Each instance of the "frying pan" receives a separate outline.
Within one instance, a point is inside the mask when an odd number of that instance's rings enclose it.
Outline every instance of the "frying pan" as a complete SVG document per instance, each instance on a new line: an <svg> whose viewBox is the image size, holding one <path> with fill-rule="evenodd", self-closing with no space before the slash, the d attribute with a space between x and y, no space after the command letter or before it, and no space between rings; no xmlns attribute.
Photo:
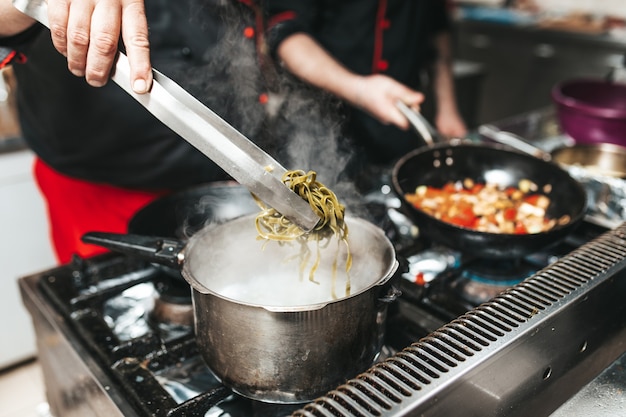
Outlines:
<svg viewBox="0 0 626 417"><path fill-rule="evenodd" d="M577 227L584 217L586 209L586 195L583 187L565 171L557 165L499 145L460 142L438 144L431 147L421 147L402 157L393 167L392 182L394 190L400 197L403 211L415 221L422 235L450 247L475 256L489 258L518 258L539 250L559 241ZM547 185L551 185L551 191L548 195L551 202L546 214L551 218L559 218L564 215L569 215L571 219L567 224L557 226L548 231L534 234L505 234L481 232L450 224L435 218L416 208L404 199L405 193L414 193L417 186L424 185L440 187L450 181L456 181L470 178L476 182L485 182L494 183L504 187L511 186L517 187L520 180L527 179L537 184L540 190Z"/></svg>
<svg viewBox="0 0 626 417"><path fill-rule="evenodd" d="M186 241L197 232L209 224L219 224L260 210L247 188L234 181L217 181L185 189L158 199L149 204L136 213L129 222L128 229L129 234L180 239ZM160 285L165 287L170 294L177 294L182 300L189 297L189 288L179 269L161 264L154 264L167 275L160 277Z"/></svg>
<svg viewBox="0 0 626 417"><path fill-rule="evenodd" d="M138 211L129 222L128 229L129 233L144 235L186 239L209 223L221 223L259 210L259 206L255 202L247 188L233 181L219 181L196 186L159 198Z"/></svg>

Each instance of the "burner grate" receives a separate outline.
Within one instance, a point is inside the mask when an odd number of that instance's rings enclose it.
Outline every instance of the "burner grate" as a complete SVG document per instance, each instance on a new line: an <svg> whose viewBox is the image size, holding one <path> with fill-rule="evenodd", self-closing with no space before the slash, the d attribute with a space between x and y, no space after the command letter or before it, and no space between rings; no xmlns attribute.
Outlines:
<svg viewBox="0 0 626 417"><path fill-rule="evenodd" d="M322 397L291 414L298 417L349 416L356 417L422 415L534 415L533 411L552 411L621 353L625 347L614 340L623 339L626 327L616 318L625 316L622 302L626 289L615 277L626 267L626 223L593 240L496 297L470 311ZM558 349L550 349L550 343L566 343L571 347L559 355ZM594 316L599 311L603 316L598 320L611 323L600 329ZM589 356L593 350L605 356L603 363ZM595 322L595 326L585 326L585 319ZM584 369L591 364L598 369ZM534 400L545 395L542 402Z"/></svg>

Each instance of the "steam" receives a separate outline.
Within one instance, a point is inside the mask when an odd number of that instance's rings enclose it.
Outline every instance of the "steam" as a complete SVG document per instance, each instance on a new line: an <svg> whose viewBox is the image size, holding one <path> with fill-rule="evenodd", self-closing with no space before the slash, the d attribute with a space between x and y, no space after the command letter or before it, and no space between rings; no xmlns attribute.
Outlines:
<svg viewBox="0 0 626 417"><path fill-rule="evenodd" d="M276 117L272 126L272 132L282 143L286 144L283 155L278 156L292 169L312 170L317 172L318 180L328 186L336 193L343 204L348 204L348 200L357 201L356 189L353 184L345 179L345 168L350 160L352 151L346 138L342 135L341 126L343 119L338 116L340 103L325 93L311 89L287 75L282 74L278 93L283 101L280 112Z"/></svg>
<svg viewBox="0 0 626 417"><path fill-rule="evenodd" d="M228 0L192 0L191 20L210 17L214 20L205 24L203 30L215 33L216 44L206 51L202 61L206 64L171 69L169 75L188 91L275 158L288 169L312 170L317 172L319 181L331 188L352 214L364 217L364 213L354 214L358 209L360 199L353 183L347 179L344 172L353 152L349 143L342 133L338 100L319 90L309 87L285 72L261 65L254 40L241 36L245 25L242 20L242 11L247 6ZM265 94L268 101L262 104L259 99Z"/></svg>
<svg viewBox="0 0 626 417"><path fill-rule="evenodd" d="M259 101L259 95L263 90L263 81L257 60L254 41L243 37L241 33L243 28L239 6L230 1L191 0L190 17L192 24L203 24L203 36L216 38L214 44L206 50L201 58L202 64L194 63L193 65L183 64L178 68L171 69L172 77L184 88L249 138L258 143L258 137L263 128L265 117L265 108Z"/></svg>

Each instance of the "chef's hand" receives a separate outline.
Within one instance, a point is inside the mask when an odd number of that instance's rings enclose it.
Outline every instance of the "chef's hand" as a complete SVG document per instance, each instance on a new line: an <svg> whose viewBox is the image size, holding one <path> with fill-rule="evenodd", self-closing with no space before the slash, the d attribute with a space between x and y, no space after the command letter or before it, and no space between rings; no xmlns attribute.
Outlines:
<svg viewBox="0 0 626 417"><path fill-rule="evenodd" d="M121 32L130 65L131 85L134 91L141 94L148 91L152 82L152 76L149 52L148 27L143 0L48 0L48 14L52 40L57 50L67 58L68 68L74 75L84 77L91 86L98 87L105 85L109 79L111 71L118 49L118 42Z"/></svg>
<svg viewBox="0 0 626 417"><path fill-rule="evenodd" d="M404 130L409 129L409 123L405 116L398 109L395 103L399 100L415 110L419 112L420 106L424 99L424 95L420 92L411 89L390 77L379 74L364 76L361 79L357 94L353 104L367 112L384 124L393 124Z"/></svg>
<svg viewBox="0 0 626 417"><path fill-rule="evenodd" d="M455 111L439 111L435 118L435 124L437 129L440 134L449 139L456 138L464 138L467 134L468 131L465 123L459 113Z"/></svg>

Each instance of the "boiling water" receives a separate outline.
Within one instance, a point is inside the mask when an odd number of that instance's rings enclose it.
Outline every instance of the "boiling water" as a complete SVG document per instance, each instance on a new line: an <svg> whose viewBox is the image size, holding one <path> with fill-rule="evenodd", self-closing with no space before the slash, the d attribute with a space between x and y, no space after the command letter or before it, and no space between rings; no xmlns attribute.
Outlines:
<svg viewBox="0 0 626 417"><path fill-rule="evenodd" d="M307 253L298 241L283 243L259 240L251 219L242 218L194 236L190 251L193 256L185 261L186 274L209 291L236 301L263 306L285 307L304 306L329 302L359 293L376 284L390 273L395 261L395 254L391 245L380 230L362 221L351 224L348 242L352 259L352 268L346 273L348 250L345 243L334 237L322 242L311 241L307 243L308 257L303 260L302 255ZM320 263L310 279L309 275L318 259ZM349 293L345 290L349 284Z"/></svg>
<svg viewBox="0 0 626 417"><path fill-rule="evenodd" d="M220 295L241 302L269 306L298 306L322 303L345 297L358 288L348 288L352 285L349 274L346 270L347 251L334 244L319 251L320 263L316 271L312 269L317 256L315 243L309 244L310 256L307 262L300 257L302 248L298 243L279 245L275 242L257 242L258 247L247 252L248 259L243 259L236 267L222 273L219 279L210 280L211 289Z"/></svg>
<svg viewBox="0 0 626 417"><path fill-rule="evenodd" d="M345 279L338 280L339 284L332 286L331 277L317 277L317 283L288 274L276 274L271 276L256 277L252 280L245 282L233 282L217 290L220 295L227 298L247 303L261 305L282 307L299 306L323 303L349 295L346 291ZM346 276L345 272L340 275Z"/></svg>

